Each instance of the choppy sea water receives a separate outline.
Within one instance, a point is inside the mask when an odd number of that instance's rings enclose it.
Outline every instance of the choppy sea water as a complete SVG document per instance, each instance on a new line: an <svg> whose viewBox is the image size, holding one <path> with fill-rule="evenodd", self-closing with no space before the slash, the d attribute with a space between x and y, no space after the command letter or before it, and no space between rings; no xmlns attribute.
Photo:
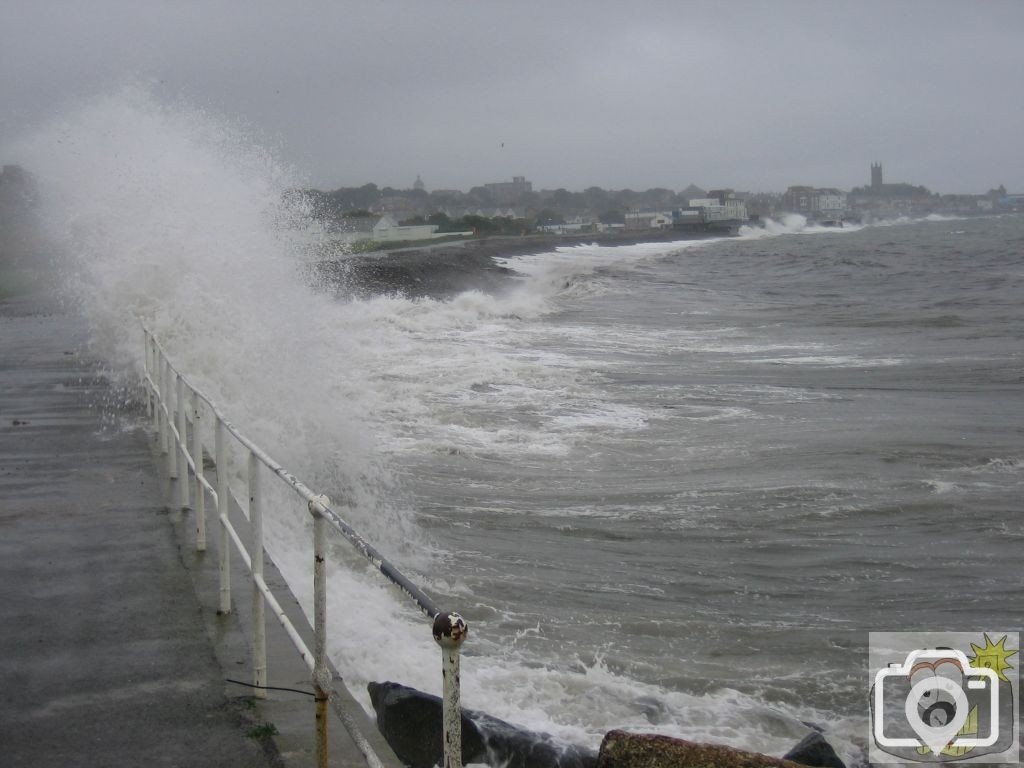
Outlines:
<svg viewBox="0 0 1024 768"><path fill-rule="evenodd" d="M490 632L515 636L514 655L530 663L602 674L585 729L630 723L777 752L802 721L817 722L854 757L865 733L867 631L1021 627L1024 370L1024 219L927 220L843 231L747 232L742 239L668 246L580 248L507 260L532 287L538 280L560 284L543 316L463 329L448 344L488 347L503 355L504 367L431 397L430 423L401 437L398 462L465 598ZM552 717L573 709L579 690L565 684ZM633 702L621 694L620 678L638 683Z"/></svg>
<svg viewBox="0 0 1024 768"><path fill-rule="evenodd" d="M48 232L59 247L67 290L91 324L93 349L129 382L141 367L140 319L157 331L180 366L250 434L310 485L327 491L356 528L472 625L463 671L465 705L593 747L612 726L655 731L782 754L815 723L849 761L859 760L867 737L867 631L1021 629L1024 346L1024 218L933 220L826 231L793 219L731 239L603 248L583 246L504 260L517 276L498 294L468 290L452 298L338 297L337 286L311 284L297 257L302 206L281 207L281 189L296 183L287 169L218 118L129 89L91 102L39 129L8 152L39 178ZM441 684L437 653L422 619L339 545L332 564L332 655L366 705L365 682L391 679L436 692ZM303 508L281 493L267 522L270 550L299 596L308 601L309 530Z"/></svg>

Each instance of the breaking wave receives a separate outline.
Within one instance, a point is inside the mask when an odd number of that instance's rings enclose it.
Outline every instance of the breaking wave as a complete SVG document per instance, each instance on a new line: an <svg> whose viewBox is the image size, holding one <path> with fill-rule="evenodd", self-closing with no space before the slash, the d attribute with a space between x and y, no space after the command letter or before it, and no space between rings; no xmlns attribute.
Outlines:
<svg viewBox="0 0 1024 768"><path fill-rule="evenodd" d="M61 283L88 323L93 351L107 360L113 373L129 378L141 372L143 321L162 339L176 365L223 407L235 423L311 486L328 493L343 514L395 561L420 573L428 587L468 606L468 618L486 628L488 612L463 586L434 575L446 556L422 524L390 459L412 444L465 448L468 433L457 417L467 398L499 391L510 418L506 443L483 434L488 451L557 456L581 428L631 430L644 422L642 411L607 408L590 395L593 373L552 353L526 354L500 340L529 332L529 321L551 312L552 300L593 295L607 289L601 272L704 246L708 240L618 247L582 246L501 261L520 276L512 289L491 295L468 289L444 300L387 295L339 300L333 292L309 283L301 258L309 215L300 196L286 194L302 180L229 120L186 104L164 104L140 87L130 86L78 106L5 150L37 177L48 234L61 250ZM781 753L806 732L803 719L830 726L849 754L859 738L854 724L808 706L769 705L752 693L720 688L691 693L638 679L598 656L567 666L551 651L545 658L521 648L516 638L480 632L464 662L465 703L503 718L593 746L610 727L633 727ZM436 649L422 620L373 574L339 569L330 576L332 600L373 630L371 642L333 613L330 654L367 708L366 681L392 679L435 693L441 685ZM310 604L309 531L303 505L280 495L267 519L268 548L308 612ZM817 232L804 219L789 217L743 237ZM567 400L598 405L568 414L552 405Z"/></svg>

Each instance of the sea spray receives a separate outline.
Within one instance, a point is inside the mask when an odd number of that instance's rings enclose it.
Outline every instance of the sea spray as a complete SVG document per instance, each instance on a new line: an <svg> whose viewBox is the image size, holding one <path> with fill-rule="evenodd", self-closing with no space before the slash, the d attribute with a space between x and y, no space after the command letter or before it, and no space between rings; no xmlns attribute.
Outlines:
<svg viewBox="0 0 1024 768"><path fill-rule="evenodd" d="M863 228L861 224L852 223L846 223L841 227L826 226L808 221L802 214L788 213L777 218L766 218L758 225L745 225L740 227L739 237L743 239L759 239L777 237L782 235L836 233L853 233Z"/></svg>
<svg viewBox="0 0 1024 768"><path fill-rule="evenodd" d="M596 619L584 605L563 615L568 625L586 628L588 651L551 639L563 630L517 609L517 595L478 593L468 574L446 577L455 561L477 563L481 571L505 566L486 551L467 551L435 537L457 510L494 538L506 531L522 547L522 526L536 525L515 494L544 493L543 482L517 482L539 468L553 468L577 494L580 514L553 504L546 513L565 516L554 540L589 547L575 532L592 516L595 541L618 541L598 525L635 512L633 502L618 507L587 493L602 481L580 457L580 451L619 450L651 425L717 403L671 403L671 409L609 401L601 386L621 370L598 359L617 345L628 354L662 349L681 357L722 341L721 333L674 327L662 335L643 333L644 305L613 331L595 331L560 313L600 296L609 310L626 306L614 283L622 274L659 274L671 259L695 257L718 240L607 248L586 246L505 261L523 277L513 291L495 296L469 290L447 301L389 296L343 301L307 285L300 266L302 202L283 193L298 184L292 174L230 124L193 107L162 104L142 89L129 88L82 105L19 143L12 156L40 178L48 226L65 253L68 284L91 328L94 347L117 371L138 373L142 356L139 323L143 319L163 340L176 364L223 407L233 421L314 488L328 493L345 516L401 566L407 566L449 607L465 611L472 625L463 674L466 705L526 726L595 746L607 728L633 727L782 753L799 738L803 719L823 724L851 744L849 721L810 703L769 704L754 691L691 682L687 656L666 642L659 672L616 656L612 649L628 645L620 620ZM439 661L425 622L370 570L337 567L352 555L338 545L331 570L331 655L365 705L365 682L388 678L438 693ZM307 607L310 588L308 519L300 504L279 489L268 507L268 548ZM404 491L405 475L434 461L437 480L453 490L453 506L422 504ZM513 499L494 498L480 478L461 473L467 462L510 475ZM508 581L516 592L519 574L497 574ZM731 410L722 420L733 423L743 415ZM700 449L677 441L671 451ZM552 313L559 322L542 328Z"/></svg>
<svg viewBox="0 0 1024 768"><path fill-rule="evenodd" d="M468 338L489 324L517 323L522 316L545 310L528 292L509 302L469 291L449 302L385 297L342 303L304 283L291 231L302 224L302 209L284 192L296 183L289 171L222 119L187 105L161 103L143 88L132 86L86 102L47 123L4 151L37 176L48 234L60 249L63 288L89 325L91 350L108 362L112 376L139 375L142 365L141 324L145 323L165 345L174 364L219 404L232 421L310 485L331 495L337 508L388 555L426 571L436 548L411 517L401 491L377 447L399 450L411 427L426 440L439 441L436 418L424 405L424 397L442 401L495 378L524 382L547 375L543 365L506 357L484 346L464 345L458 363L429 353L463 332ZM391 677L431 691L440 689L437 654L425 623L370 571L336 569L331 573L332 605L346 605L346 615L359 617L357 628L333 611L330 651L341 668L350 671L357 695L368 679ZM308 610L310 589L308 520L302 505L275 484L264 483L271 498L267 506L267 547ZM482 709L488 707L487 675L478 673L466 687ZM502 674L511 686L521 674L515 662ZM335 557L352 559L344 547L335 547ZM236 455L233 465L241 471L245 457Z"/></svg>
<svg viewBox="0 0 1024 768"><path fill-rule="evenodd" d="M310 288L301 278L292 233L304 223L301 200L283 193L296 182L292 174L230 124L197 108L159 103L144 89L133 85L76 107L5 150L37 177L46 232L60 250L61 278L66 296L79 307L90 328L91 351L107 361L113 376L139 375L142 364L141 323L145 323L164 344L175 366L218 404L235 424L310 485L328 492L351 522L393 557L420 563L424 551L407 545L422 538L391 473L377 451L374 417L383 411L388 396L377 385L383 374L377 349L396 333L379 318ZM308 520L300 500L272 489L274 503L268 506L268 548L302 597L309 545Z"/></svg>

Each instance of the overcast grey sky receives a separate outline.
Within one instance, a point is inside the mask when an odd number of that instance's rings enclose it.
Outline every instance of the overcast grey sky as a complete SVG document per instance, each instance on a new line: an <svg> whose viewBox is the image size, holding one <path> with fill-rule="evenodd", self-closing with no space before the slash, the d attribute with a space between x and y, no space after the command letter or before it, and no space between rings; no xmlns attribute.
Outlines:
<svg viewBox="0 0 1024 768"><path fill-rule="evenodd" d="M742 189L777 190L800 183L848 188L868 182L870 161L883 161L887 181L909 181L942 192L982 192L1000 183L1024 193L1024 2L1020 0L896 0L856 2L817 0L662 2L415 0L250 2L118 0L0 0L0 146L75 100L112 89L131 77L150 83L160 99L180 98L246 122L313 184L325 189L365 183L409 187L419 173L429 188L463 188L524 174L537 188L730 186Z"/></svg>

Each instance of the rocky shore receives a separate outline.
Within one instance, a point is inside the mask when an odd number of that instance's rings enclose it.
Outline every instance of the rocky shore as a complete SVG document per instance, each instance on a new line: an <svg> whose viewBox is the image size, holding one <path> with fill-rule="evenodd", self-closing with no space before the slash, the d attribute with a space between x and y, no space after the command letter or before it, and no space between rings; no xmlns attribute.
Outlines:
<svg viewBox="0 0 1024 768"><path fill-rule="evenodd" d="M429 297L443 299L471 289L495 293L509 286L516 276L514 272L496 262L496 258L547 252L560 247L594 244L605 246L620 246L641 243L707 239L708 235L685 234L674 230L650 230L641 232L628 232L569 235L551 235L499 236L436 244L420 243L404 248L324 259L313 264L312 271L315 281L334 287L338 292L359 297L384 294L399 294L409 298Z"/></svg>
<svg viewBox="0 0 1024 768"><path fill-rule="evenodd" d="M477 711L463 709L461 714L462 760L464 765L475 764L506 768L846 768L820 732L809 728L808 735L782 757L778 758L715 744L702 744L655 734L642 734L613 730L606 734L598 753L587 747L560 742L548 734L535 732ZM378 728L402 763L410 768L430 768L444 763L442 748L442 704L440 698L394 682L370 682L367 688L376 714Z"/></svg>

